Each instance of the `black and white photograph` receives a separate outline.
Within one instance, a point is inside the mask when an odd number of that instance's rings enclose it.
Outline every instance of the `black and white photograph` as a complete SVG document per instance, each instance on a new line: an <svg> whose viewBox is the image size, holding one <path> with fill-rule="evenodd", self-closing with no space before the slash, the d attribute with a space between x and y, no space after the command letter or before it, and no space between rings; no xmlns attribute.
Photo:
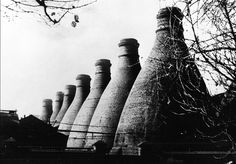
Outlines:
<svg viewBox="0 0 236 164"><path fill-rule="evenodd" d="M1 0L1 58L0 145L0 164L6 164L125 164L236 164L236 0L231 0Z"/></svg>

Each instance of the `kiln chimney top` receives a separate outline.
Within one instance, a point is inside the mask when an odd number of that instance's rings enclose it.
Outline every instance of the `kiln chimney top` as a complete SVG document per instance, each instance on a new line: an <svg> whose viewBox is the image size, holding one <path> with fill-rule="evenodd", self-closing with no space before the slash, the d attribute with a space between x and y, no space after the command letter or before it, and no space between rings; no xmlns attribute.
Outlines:
<svg viewBox="0 0 236 164"><path fill-rule="evenodd" d="M139 47L139 44L136 39L132 38L125 38L127 39L122 39L118 45L119 47L123 46L128 45Z"/></svg>
<svg viewBox="0 0 236 164"><path fill-rule="evenodd" d="M183 14L179 8L177 7L168 7L160 9L157 15L157 19L164 18L170 18L168 19L172 18L176 18L180 20L184 19L183 18Z"/></svg>

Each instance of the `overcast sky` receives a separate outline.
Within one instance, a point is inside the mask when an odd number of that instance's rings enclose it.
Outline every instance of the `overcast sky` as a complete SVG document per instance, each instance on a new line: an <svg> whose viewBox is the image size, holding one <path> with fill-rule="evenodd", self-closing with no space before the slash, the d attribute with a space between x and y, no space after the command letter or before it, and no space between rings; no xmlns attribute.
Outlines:
<svg viewBox="0 0 236 164"><path fill-rule="evenodd" d="M169 4L155 0L98 0L98 2L82 9L78 11L80 22L76 28L71 27L70 22L72 16L67 18L59 25L54 27L50 27L41 22L38 22L39 18L35 17L22 16L9 22L5 19L1 19L1 109L17 109L20 116L31 114L40 114L41 110L42 100L46 98L54 99L56 91L63 91L66 84L75 84L75 79L77 75L82 73L89 74L93 79L94 75L94 64L97 59L106 58L111 60L112 64L112 71L116 66L118 52L118 44L121 39L133 37L137 39L140 44L139 51L142 63L149 54L151 50L155 38L156 20L155 18L159 8Z"/></svg>

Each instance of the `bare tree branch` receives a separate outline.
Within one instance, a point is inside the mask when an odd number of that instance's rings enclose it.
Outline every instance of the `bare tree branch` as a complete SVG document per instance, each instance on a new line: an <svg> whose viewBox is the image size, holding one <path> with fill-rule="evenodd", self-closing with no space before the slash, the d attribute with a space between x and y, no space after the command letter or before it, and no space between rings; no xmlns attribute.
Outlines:
<svg viewBox="0 0 236 164"><path fill-rule="evenodd" d="M41 18L44 17L47 19L47 24L56 24L60 22L67 14L76 14L72 12L78 9L85 7L94 3L98 1L96 0L8 0L8 3L6 3L2 6L6 8L8 10L16 12L29 13L33 13L39 15L40 15ZM45 20L44 18L42 19Z"/></svg>

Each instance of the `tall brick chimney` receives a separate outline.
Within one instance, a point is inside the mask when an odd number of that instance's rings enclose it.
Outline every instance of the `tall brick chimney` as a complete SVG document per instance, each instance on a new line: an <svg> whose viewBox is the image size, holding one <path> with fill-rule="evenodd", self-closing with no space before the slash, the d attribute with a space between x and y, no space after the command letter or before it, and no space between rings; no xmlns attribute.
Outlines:
<svg viewBox="0 0 236 164"><path fill-rule="evenodd" d="M59 91L57 92L56 93L56 94L53 106L53 112L50 118L50 122L52 125L55 121L56 117L60 110L62 106L63 101L64 93L60 91Z"/></svg>
<svg viewBox="0 0 236 164"><path fill-rule="evenodd" d="M88 95L90 91L90 81L91 79L89 75L83 74L79 74L76 78L77 85L76 86L76 93L73 101L66 112L62 120L58 129L60 131L61 129L61 133L66 134L64 135L69 135L71 128L76 117L84 101Z"/></svg>
<svg viewBox="0 0 236 164"><path fill-rule="evenodd" d="M89 127L86 139L85 147L90 147L98 141L103 141L106 145L107 149L111 148L116 130L122 110L131 88L141 68L139 61L139 57L138 50L139 44L136 39L128 38L129 39L124 39L120 41L119 46L120 52L118 56L119 57L118 62L118 66L114 75L104 92L96 108ZM92 132L99 132L93 134Z"/></svg>
<svg viewBox="0 0 236 164"><path fill-rule="evenodd" d="M117 130L113 148L111 153L115 152L118 148L122 154L138 155L138 146L142 143L149 142L156 143L162 140L163 134L164 133L168 134L170 131L166 129L167 133L160 130L166 121L165 118L170 119L172 123L171 117L173 116L172 112L181 114L181 112L185 112L180 107L180 102L185 100L191 103L195 103L199 105L204 105L201 100L208 94L205 84L193 60L190 56L184 40L182 22L183 15L178 7L168 7L160 10L157 16L157 22L156 39L151 52L137 78L134 84L124 107ZM189 93L190 97L184 97L185 92ZM173 126L172 131L176 130ZM192 101L193 96L196 99ZM192 104L184 104L187 105L194 105Z"/></svg>
<svg viewBox="0 0 236 164"><path fill-rule="evenodd" d="M66 85L65 88L63 102L62 106L59 112L56 117L55 122L53 125L54 127L58 127L60 124L60 123L64 116L67 110L71 104L74 98L76 90L76 86L74 85Z"/></svg>
<svg viewBox="0 0 236 164"><path fill-rule="evenodd" d="M50 99L44 99L42 102L42 112L40 116L40 118L43 122L48 123L50 120L50 118L52 114L52 100Z"/></svg>
<svg viewBox="0 0 236 164"><path fill-rule="evenodd" d="M110 60L104 59L98 59L95 64L96 70L93 85L90 92L88 96L84 102L80 110L77 115L73 125L68 139L67 146L68 147L83 147L88 128L93 115L101 96L103 92L110 80L111 79L110 74L110 67L111 65ZM76 131L78 132L73 132Z"/></svg>

